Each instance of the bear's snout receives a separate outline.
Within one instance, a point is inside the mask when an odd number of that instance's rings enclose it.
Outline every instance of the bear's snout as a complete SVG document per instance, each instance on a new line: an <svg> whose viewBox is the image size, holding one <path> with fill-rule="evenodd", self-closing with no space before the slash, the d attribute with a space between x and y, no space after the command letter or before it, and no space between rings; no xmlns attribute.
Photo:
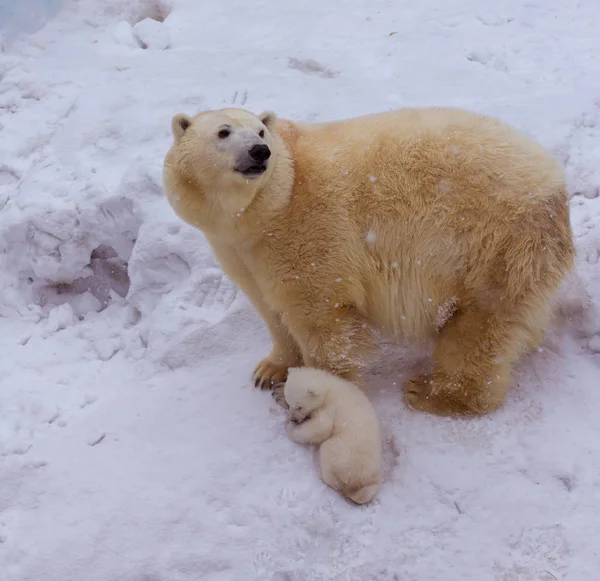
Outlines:
<svg viewBox="0 0 600 581"><path fill-rule="evenodd" d="M267 160L271 157L271 152L268 146L264 144L254 144L249 150L249 154L251 158L257 161L262 162Z"/></svg>

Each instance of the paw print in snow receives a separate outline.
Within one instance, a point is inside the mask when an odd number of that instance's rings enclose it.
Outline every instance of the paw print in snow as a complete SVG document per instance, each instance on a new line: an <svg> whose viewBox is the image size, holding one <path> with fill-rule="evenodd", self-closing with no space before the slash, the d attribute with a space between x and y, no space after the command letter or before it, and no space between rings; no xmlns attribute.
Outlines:
<svg viewBox="0 0 600 581"><path fill-rule="evenodd" d="M202 310L203 318L209 322L214 324L222 319L230 308L234 301L237 295L237 288L231 284L221 271L207 271L197 285L195 285L196 303Z"/></svg>

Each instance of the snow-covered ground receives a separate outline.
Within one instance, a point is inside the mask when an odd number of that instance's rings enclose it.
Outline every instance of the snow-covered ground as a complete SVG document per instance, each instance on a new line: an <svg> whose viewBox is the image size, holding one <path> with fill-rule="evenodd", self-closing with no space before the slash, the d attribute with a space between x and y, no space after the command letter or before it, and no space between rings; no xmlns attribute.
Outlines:
<svg viewBox="0 0 600 581"><path fill-rule="evenodd" d="M600 36L599 0L422 0L413 3L388 0L273 0L259 3L242 0L67 0L51 3L44 29L18 35L0 20L0 262L0 581L592 581L600 569ZM369 389L385 431L385 483L377 501L366 507L351 506L320 482L311 451L286 439L283 412L267 393L254 390L249 379L254 363L270 349L269 335L243 295L221 274L201 234L178 221L162 195L162 160L171 142L170 121L173 113L240 105L256 112L268 109L298 120L326 120L411 105L453 105L494 114L534 135L564 162L572 195L572 218L579 254L576 277L563 291L561 325L551 332L542 351L522 364L506 406L489 417L467 421L448 420L409 412L402 404L400 387L411 361L392 351L373 371Z"/></svg>

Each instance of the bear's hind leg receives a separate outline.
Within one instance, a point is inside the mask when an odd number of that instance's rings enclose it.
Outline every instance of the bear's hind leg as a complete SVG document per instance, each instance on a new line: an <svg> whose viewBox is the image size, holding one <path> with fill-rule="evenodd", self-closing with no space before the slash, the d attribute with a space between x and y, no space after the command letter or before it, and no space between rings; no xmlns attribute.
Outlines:
<svg viewBox="0 0 600 581"><path fill-rule="evenodd" d="M409 379L404 386L404 399L408 406L416 410L443 416L472 416L483 415L493 411L503 403L511 378L512 367L519 358L531 348L534 333L542 327L546 309L519 309L516 305L511 309L504 308L493 311L472 307L460 309L441 331L436 342L433 359L434 366L432 375L423 375Z"/></svg>

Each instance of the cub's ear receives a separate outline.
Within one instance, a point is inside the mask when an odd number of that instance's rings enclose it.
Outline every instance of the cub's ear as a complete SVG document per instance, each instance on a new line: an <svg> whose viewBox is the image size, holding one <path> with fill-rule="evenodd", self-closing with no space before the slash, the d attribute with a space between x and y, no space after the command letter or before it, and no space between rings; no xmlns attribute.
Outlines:
<svg viewBox="0 0 600 581"><path fill-rule="evenodd" d="M176 142L178 142L192 123L192 119L187 115L181 113L175 115L172 119L172 131Z"/></svg>
<svg viewBox="0 0 600 581"><path fill-rule="evenodd" d="M260 120L267 128L271 133L276 126L277 117L275 113L271 111L265 111L258 116Z"/></svg>

